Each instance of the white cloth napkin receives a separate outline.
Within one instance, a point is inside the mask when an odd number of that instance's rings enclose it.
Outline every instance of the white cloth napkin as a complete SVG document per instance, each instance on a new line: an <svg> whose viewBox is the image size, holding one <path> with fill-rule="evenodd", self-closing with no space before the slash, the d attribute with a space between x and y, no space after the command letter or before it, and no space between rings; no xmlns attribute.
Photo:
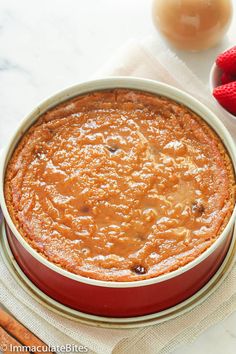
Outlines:
<svg viewBox="0 0 236 354"><path fill-rule="evenodd" d="M9 272L0 258L0 302L24 324L48 344L53 345L74 344L87 346L91 353L107 354L111 353L118 354L167 353L173 350L181 343L192 341L201 332L211 325L224 318L236 309L236 265L225 281L206 301L189 312L177 318L155 326L140 329L124 330L116 330L95 328L76 323L53 313L35 301L18 285ZM115 54L109 63L94 76L101 77L111 75L128 75L149 78L165 82L187 91L213 109L223 121L230 131L236 138L236 125L220 112L211 97L208 90L188 68L168 49L164 45L151 40L140 42L131 41Z"/></svg>

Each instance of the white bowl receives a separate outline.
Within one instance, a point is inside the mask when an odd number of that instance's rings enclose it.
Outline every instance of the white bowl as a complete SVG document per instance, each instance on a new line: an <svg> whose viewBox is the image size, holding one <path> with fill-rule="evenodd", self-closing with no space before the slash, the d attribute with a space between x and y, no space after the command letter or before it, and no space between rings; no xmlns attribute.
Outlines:
<svg viewBox="0 0 236 354"><path fill-rule="evenodd" d="M214 88L221 85L221 78L222 70L214 63L210 71L209 84L210 85L211 93L213 93ZM216 99L216 101L218 106L225 115L226 115L232 119L236 120L236 116L227 111L221 104L220 105Z"/></svg>

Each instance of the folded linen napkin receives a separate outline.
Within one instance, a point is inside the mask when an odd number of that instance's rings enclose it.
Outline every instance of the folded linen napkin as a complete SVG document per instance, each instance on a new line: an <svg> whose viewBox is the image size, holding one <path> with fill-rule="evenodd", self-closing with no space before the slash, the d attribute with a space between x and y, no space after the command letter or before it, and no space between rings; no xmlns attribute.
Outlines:
<svg viewBox="0 0 236 354"><path fill-rule="evenodd" d="M175 349L181 343L186 343L193 340L200 333L211 325L224 318L236 309L236 265L222 284L206 301L189 312L177 318L155 326L138 329L122 330L117 330L94 328L74 322L52 312L34 300L16 283L0 257L0 301L10 312L49 345L80 344L89 347L89 353L108 354L112 353L116 354L167 353ZM187 91L216 112L230 131L236 138L236 127L231 120L220 112L210 96L208 89L188 68L185 64L181 61L163 44L148 39L141 42L131 41L120 50L116 54L94 77L102 77L112 75L126 75L149 78L162 81Z"/></svg>

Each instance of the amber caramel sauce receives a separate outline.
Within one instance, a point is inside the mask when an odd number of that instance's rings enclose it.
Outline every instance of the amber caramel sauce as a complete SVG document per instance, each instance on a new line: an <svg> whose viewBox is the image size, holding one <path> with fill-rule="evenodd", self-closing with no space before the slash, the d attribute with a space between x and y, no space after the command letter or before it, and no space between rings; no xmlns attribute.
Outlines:
<svg viewBox="0 0 236 354"><path fill-rule="evenodd" d="M5 194L9 211L20 232L31 246L50 261L71 272L96 279L119 281L130 281L153 277L176 269L192 261L212 244L231 215L234 202L234 178L231 162L220 139L203 120L185 107L166 98L138 91L115 89L108 91L101 91L77 97L54 108L43 115L27 132L16 148L7 168L5 186Z"/></svg>

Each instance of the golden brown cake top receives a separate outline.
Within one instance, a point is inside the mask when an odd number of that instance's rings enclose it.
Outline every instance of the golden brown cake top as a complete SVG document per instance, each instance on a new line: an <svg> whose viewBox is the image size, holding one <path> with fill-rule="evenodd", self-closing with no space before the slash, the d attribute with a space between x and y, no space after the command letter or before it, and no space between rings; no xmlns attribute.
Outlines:
<svg viewBox="0 0 236 354"><path fill-rule="evenodd" d="M213 243L230 217L234 203L234 177L231 162L220 139L204 121L185 107L169 99L138 91L122 89L115 89L79 96L48 111L28 131L18 145L8 165L5 186L5 194L9 211L18 229L30 245L50 261L71 272L96 279L119 281L139 280L156 276L174 270L196 258Z"/></svg>

